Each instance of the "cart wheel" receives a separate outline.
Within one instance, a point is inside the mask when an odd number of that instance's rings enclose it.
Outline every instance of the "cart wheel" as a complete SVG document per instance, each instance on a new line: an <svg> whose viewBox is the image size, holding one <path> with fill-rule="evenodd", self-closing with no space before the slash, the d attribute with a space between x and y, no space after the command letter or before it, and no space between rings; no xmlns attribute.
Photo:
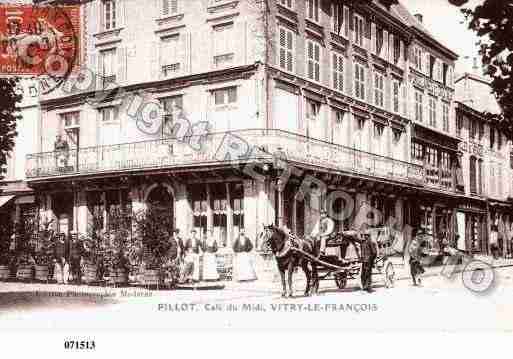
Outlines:
<svg viewBox="0 0 513 359"><path fill-rule="evenodd" d="M395 276L395 272L393 264L391 262L387 261L384 265L384 269L385 285L386 288L390 288L394 286Z"/></svg>
<svg viewBox="0 0 513 359"><path fill-rule="evenodd" d="M347 285L347 273L343 272L344 273L339 273L334 276L336 284L339 289L344 289Z"/></svg>

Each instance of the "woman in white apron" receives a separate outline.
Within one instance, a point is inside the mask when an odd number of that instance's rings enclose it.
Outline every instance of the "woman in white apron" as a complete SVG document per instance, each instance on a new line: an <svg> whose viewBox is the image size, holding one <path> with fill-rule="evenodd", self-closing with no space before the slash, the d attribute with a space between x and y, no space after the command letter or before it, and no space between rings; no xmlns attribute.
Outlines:
<svg viewBox="0 0 513 359"><path fill-rule="evenodd" d="M218 250L218 246L216 241L213 235L213 231L209 231L209 235L207 237L203 246L204 251L203 258L203 280L208 281L214 281L219 280L219 274L217 268L216 254Z"/></svg>
<svg viewBox="0 0 513 359"><path fill-rule="evenodd" d="M200 281L200 256L202 252L201 244L199 239L195 230L191 230L191 236L186 242L184 250L185 252L184 263L185 261L185 281L189 281L196 282Z"/></svg>
<svg viewBox="0 0 513 359"><path fill-rule="evenodd" d="M257 279L257 277L253 265L250 252L252 251L253 245L249 238L245 234L244 229L240 229L240 232L238 237L235 241L233 245L233 250L235 254L233 270L233 280L240 281L252 281Z"/></svg>

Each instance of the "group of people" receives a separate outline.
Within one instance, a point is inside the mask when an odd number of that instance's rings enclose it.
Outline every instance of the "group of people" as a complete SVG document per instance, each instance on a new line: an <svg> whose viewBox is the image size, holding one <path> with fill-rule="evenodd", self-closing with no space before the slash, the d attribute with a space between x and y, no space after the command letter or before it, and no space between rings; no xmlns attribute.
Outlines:
<svg viewBox="0 0 513 359"><path fill-rule="evenodd" d="M216 255L219 249L219 245L213 231L209 230L203 239L199 237L198 232L194 229L190 231L190 236L185 241L181 238L179 229L175 229L172 236L173 246L177 248L175 262L179 269L178 283L195 283L201 281L216 281L220 279ZM234 253L234 257L232 279L238 281L251 281L257 279L253 264L253 260L250 254L254 247L252 241L245 235L245 230L241 228L237 237L233 243L232 248Z"/></svg>

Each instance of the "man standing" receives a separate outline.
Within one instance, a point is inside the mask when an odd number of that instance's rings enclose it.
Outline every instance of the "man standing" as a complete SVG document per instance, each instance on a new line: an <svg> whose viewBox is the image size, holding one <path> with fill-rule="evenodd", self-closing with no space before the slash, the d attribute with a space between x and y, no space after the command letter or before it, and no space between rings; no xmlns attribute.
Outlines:
<svg viewBox="0 0 513 359"><path fill-rule="evenodd" d="M328 215L327 210L322 210L318 221L315 225L311 233L311 237L315 240L316 243L320 241L320 247L318 252L317 257L319 257L326 254L326 244L327 240L334 230L335 226L334 222Z"/></svg>
<svg viewBox="0 0 513 359"><path fill-rule="evenodd" d="M60 134L56 136L56 139L54 143L54 149L55 153L56 167L59 168L63 168L67 167L68 163L69 153L69 147L68 142L64 140Z"/></svg>
<svg viewBox="0 0 513 359"><path fill-rule="evenodd" d="M372 292L372 271L374 263L377 253L376 247L371 238L370 234L363 232L361 242L361 254L362 262L361 275L361 279L362 289L368 292Z"/></svg>
<svg viewBox="0 0 513 359"><path fill-rule="evenodd" d="M68 258L69 248L68 242L66 241L64 233L60 233L57 237L57 241L54 245L54 254L56 263L54 272L54 276L57 282L63 284L67 284L69 277L69 265L66 258Z"/></svg>
<svg viewBox="0 0 513 359"><path fill-rule="evenodd" d="M84 253L84 247L82 241L78 239L78 235L76 232L71 235L72 240L70 246L70 267L73 280L76 284L81 284L81 263L82 257Z"/></svg>

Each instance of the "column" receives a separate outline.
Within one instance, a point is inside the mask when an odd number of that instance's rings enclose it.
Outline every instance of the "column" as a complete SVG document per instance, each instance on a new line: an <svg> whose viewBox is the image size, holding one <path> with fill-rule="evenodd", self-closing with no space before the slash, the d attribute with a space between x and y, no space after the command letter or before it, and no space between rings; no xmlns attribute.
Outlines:
<svg viewBox="0 0 513 359"><path fill-rule="evenodd" d="M278 180L277 190L278 192L278 202L277 206L278 210L278 226L281 227L284 225L284 186L281 180Z"/></svg>
<svg viewBox="0 0 513 359"><path fill-rule="evenodd" d="M227 234L226 232L227 238L227 246L231 249L235 234L233 230L234 226L233 221L233 211L231 197L231 187L229 183L225 183L226 188L227 200ZM245 208L245 204L244 202L244 206Z"/></svg>
<svg viewBox="0 0 513 359"><path fill-rule="evenodd" d="M212 201L211 186L207 182L206 187L206 191L207 211L207 232L211 230L213 230L213 218ZM227 225L229 229L230 227L229 223ZM230 238L228 234L227 234L229 239ZM228 233L230 230L228 229ZM227 190L228 192L228 187Z"/></svg>
<svg viewBox="0 0 513 359"><path fill-rule="evenodd" d="M188 236L190 231L192 228L192 210L191 205L188 199L187 193L187 189L186 185L182 184L175 184L174 189L175 187L175 224L176 228L180 230L180 233L182 237Z"/></svg>
<svg viewBox="0 0 513 359"><path fill-rule="evenodd" d="M254 242L258 234L259 228L259 223L256 222L257 218L257 199L255 195L254 184L254 180L246 180L243 182L244 194L244 223L245 231L248 237Z"/></svg>
<svg viewBox="0 0 513 359"><path fill-rule="evenodd" d="M75 230L79 233L87 233L87 222L88 218L87 199L86 192L82 190L77 193L77 209L76 213L77 217L75 223L76 221L77 226Z"/></svg>

